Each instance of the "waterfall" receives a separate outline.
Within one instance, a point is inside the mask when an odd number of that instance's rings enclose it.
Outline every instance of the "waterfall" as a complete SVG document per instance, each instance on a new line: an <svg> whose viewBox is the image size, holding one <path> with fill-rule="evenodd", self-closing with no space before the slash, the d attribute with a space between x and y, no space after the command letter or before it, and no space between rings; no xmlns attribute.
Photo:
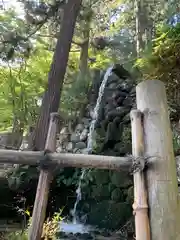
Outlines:
<svg viewBox="0 0 180 240"><path fill-rule="evenodd" d="M95 129L95 125L97 121L99 116L99 112L102 100L102 98L104 94L104 92L108 79L112 72L112 70L114 66L112 66L108 68L104 76L103 80L99 89L98 97L96 103L93 113L93 118L91 122L88 138L87 143L88 154L91 154L93 149L93 134ZM82 169L82 172L79 180L78 187L76 191L77 196L72 213L73 219L73 223L78 223L78 220L76 212L78 203L80 202L82 195L81 189L82 183L82 179L83 181L86 171L86 169Z"/></svg>

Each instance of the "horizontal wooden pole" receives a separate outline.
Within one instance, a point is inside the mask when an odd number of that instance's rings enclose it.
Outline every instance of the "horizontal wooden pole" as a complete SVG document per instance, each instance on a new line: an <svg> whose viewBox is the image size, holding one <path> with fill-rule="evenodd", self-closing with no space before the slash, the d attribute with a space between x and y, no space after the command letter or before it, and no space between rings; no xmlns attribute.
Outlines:
<svg viewBox="0 0 180 240"><path fill-rule="evenodd" d="M79 154L61 153L49 153L48 155L52 161L52 165L58 165L62 167L67 167L88 168L92 168L105 169L121 171L130 171L130 170L132 163L132 158L130 157L116 157L112 156L92 155ZM43 153L44 152L36 151L25 151L5 150L0 150L0 163L18 164L33 165L38 165L42 159Z"/></svg>

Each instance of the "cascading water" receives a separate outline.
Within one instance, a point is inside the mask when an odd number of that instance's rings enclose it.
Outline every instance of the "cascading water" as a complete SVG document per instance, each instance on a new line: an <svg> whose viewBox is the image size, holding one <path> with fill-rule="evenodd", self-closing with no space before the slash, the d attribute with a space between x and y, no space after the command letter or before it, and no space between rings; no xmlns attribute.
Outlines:
<svg viewBox="0 0 180 240"><path fill-rule="evenodd" d="M99 116L99 112L102 100L102 98L104 94L105 87L107 83L108 79L112 72L112 70L114 66L108 68L105 74L99 90L98 97L96 102L96 106L95 106L93 114L93 118L91 122L90 129L87 142L88 153L90 153L92 152L93 144L93 135L95 127L95 125L97 121Z"/></svg>
<svg viewBox="0 0 180 240"><path fill-rule="evenodd" d="M99 90L97 101L96 100L96 105L93 112L93 118L91 122L88 138L87 142L87 146L88 154L90 154L92 153L93 145L93 134L95 129L95 125L98 119L99 115L99 110L101 105L102 99L107 81L112 72L113 66L108 68L105 74ZM73 212L73 222L77 223L77 216L76 212L77 206L81 199L82 193L81 194L81 189L82 181L85 175L86 171L86 169L82 169L82 171L79 182L77 190L76 189L77 196L76 203L75 201Z"/></svg>
<svg viewBox="0 0 180 240"><path fill-rule="evenodd" d="M78 220L76 212L77 206L80 201L81 201L82 195L81 189L82 183L82 179L83 181L86 171L86 169L82 169L82 172L79 180L78 187L76 191L77 196L76 201L74 205L73 212L72 210L73 222L74 224L78 223Z"/></svg>
<svg viewBox="0 0 180 240"><path fill-rule="evenodd" d="M93 145L93 134L95 129L95 125L97 121L99 116L99 112L102 100L103 94L104 96L104 91L109 77L112 73L112 70L114 66L112 66L108 68L104 76L103 80L99 89L98 97L96 103L93 113L93 119L92 119L89 131L89 133L87 141L87 150L88 154L91 154L92 153ZM73 217L73 223L69 224L70 223L63 223L63 226L60 228L67 232L68 231L75 232L73 233L80 232L85 232L88 230L80 223L79 223L77 215L77 206L80 201L81 201L82 195L81 186L82 188L82 182L84 178L86 171L86 169L82 169L82 172L79 180L78 187L76 191L77 196L76 201L74 205L74 207L71 213Z"/></svg>

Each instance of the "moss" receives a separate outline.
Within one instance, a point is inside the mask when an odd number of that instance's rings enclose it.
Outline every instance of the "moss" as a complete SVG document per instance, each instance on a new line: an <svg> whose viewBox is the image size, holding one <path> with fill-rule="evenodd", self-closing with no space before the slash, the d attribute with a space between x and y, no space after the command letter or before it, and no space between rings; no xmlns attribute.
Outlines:
<svg viewBox="0 0 180 240"><path fill-rule="evenodd" d="M87 218L89 224L96 225L101 228L116 229L118 229L125 224L128 219L130 218L131 214L131 207L129 204L125 203L117 203L113 201L104 200L92 206L91 209L90 213L88 215L88 220Z"/></svg>
<svg viewBox="0 0 180 240"><path fill-rule="evenodd" d="M109 188L108 190L108 185L94 185L92 188L92 190L91 197L97 199L108 198L110 197Z"/></svg>
<svg viewBox="0 0 180 240"><path fill-rule="evenodd" d="M123 201L123 193L119 188L115 188L112 192L111 195L111 199L114 201L118 201L116 202L121 201L119 202Z"/></svg>
<svg viewBox="0 0 180 240"><path fill-rule="evenodd" d="M97 185L101 184L105 184L109 183L110 178L109 177L109 171L107 170L93 170L95 171L91 171L93 172L91 173L94 180Z"/></svg>
<svg viewBox="0 0 180 240"><path fill-rule="evenodd" d="M128 187L127 194L127 196L126 201L130 203L132 203L134 198L134 188L132 185L129 189Z"/></svg>
<svg viewBox="0 0 180 240"><path fill-rule="evenodd" d="M132 180L127 174L123 173L116 172L112 172L111 179L112 185L113 183L116 187L125 188L131 185L132 185Z"/></svg>
<svg viewBox="0 0 180 240"><path fill-rule="evenodd" d="M179 96L180 82L179 80L180 70L179 66L180 62L179 51L180 53L180 23L175 27L170 27L166 28L158 29L158 35L156 35L156 39L154 39L153 43L153 47L148 50L144 55L145 56L137 60L135 65L138 67L143 75L143 78L141 75L141 79L155 79L160 80L164 82L166 87L168 100L170 105L170 110L171 115L170 115L173 120L179 120L180 114L178 109L179 103Z"/></svg>

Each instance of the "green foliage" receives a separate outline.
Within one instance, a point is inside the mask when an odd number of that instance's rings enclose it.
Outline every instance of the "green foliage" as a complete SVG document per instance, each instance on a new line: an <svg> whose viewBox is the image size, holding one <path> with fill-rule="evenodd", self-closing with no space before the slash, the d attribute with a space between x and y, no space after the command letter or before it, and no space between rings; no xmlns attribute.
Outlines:
<svg viewBox="0 0 180 240"><path fill-rule="evenodd" d="M161 26L157 32L157 36L155 40L154 38L152 49L141 58L136 61L136 67L140 67L139 68L143 74L143 79L157 79L163 81L166 85L167 92L169 101L171 105L169 106L178 105L179 103L179 99L178 95L180 86L179 76L180 72L179 67L180 60L179 56L180 46L180 23L175 27L169 27L165 25Z"/></svg>
<svg viewBox="0 0 180 240"><path fill-rule="evenodd" d="M68 186L77 185L79 178L80 174L80 170L78 169L73 169L69 168L71 169L60 169L58 172L56 180L58 185L60 186L62 184L66 185L68 188Z"/></svg>
<svg viewBox="0 0 180 240"><path fill-rule="evenodd" d="M63 210L60 209L59 212L55 212L52 218L51 219L49 218L46 220L43 226L42 238L45 240L51 239L54 240L56 239L56 235L58 228L59 230L59 225L62 220L63 220L62 213ZM28 240L28 233L31 223L32 219L30 218L27 228L25 231L18 231L8 234L4 237L4 240Z"/></svg>
<svg viewBox="0 0 180 240"><path fill-rule="evenodd" d="M23 166L18 167L14 169L13 169L7 173L7 178L10 189L14 190L21 189L23 187L27 186L30 180L33 179L37 179L38 177L38 173L37 169L31 166L26 166L21 165Z"/></svg>
<svg viewBox="0 0 180 240"><path fill-rule="evenodd" d="M39 108L37 104L38 98L41 98L45 88L47 76L51 59L51 54L47 51L42 50L41 45L38 48L34 50L34 54L28 60L24 60L19 64L12 65L8 64L0 68L0 85L1 89L0 98L0 110L1 118L0 129L5 129L8 127L12 126L13 120L15 116L20 122L22 122L27 125L31 125L36 119L38 112Z"/></svg>

